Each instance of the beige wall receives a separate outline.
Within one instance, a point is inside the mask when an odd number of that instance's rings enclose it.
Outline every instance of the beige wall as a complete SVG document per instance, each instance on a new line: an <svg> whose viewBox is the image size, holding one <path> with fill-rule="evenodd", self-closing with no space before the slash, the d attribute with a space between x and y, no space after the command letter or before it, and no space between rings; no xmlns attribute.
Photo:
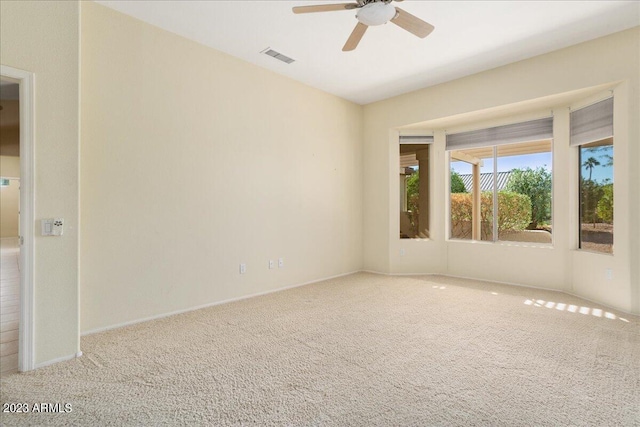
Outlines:
<svg viewBox="0 0 640 427"><path fill-rule="evenodd" d="M19 180L13 179L9 181L9 185L0 187L0 238L17 237L19 234L19 224L18 220L19 210Z"/></svg>
<svg viewBox="0 0 640 427"><path fill-rule="evenodd" d="M10 185L6 187L0 187L0 237L17 237L19 234L19 180L10 180ZM19 157L13 156L6 156L0 155L0 177L7 178L20 178L20 161Z"/></svg>
<svg viewBox="0 0 640 427"><path fill-rule="evenodd" d="M362 266L362 107L311 88L93 3L82 3L82 16L81 277L81 324L84 332L357 270ZM268 260L284 257L285 268L268 270ZM247 274L239 275L239 263L247 263Z"/></svg>
<svg viewBox="0 0 640 427"><path fill-rule="evenodd" d="M41 237L36 231L34 252L35 320L35 360L36 364L74 355L78 349L78 251L78 131L79 117L78 98L79 8L77 2L57 1L1 1L0 6L0 47L2 64L35 73L35 114L36 118L35 139L35 219L54 217L65 217L65 234L59 238Z"/></svg>
<svg viewBox="0 0 640 427"><path fill-rule="evenodd" d="M0 187L0 238L19 237L19 180L9 180L9 185Z"/></svg>
<svg viewBox="0 0 640 427"><path fill-rule="evenodd" d="M640 138L637 120L639 114L640 30L637 28L440 85L365 106L364 188L364 264L366 269L388 273L442 273L566 290L626 311L640 313L640 227L640 177L637 166L640 161ZM445 230L447 213L445 132L452 126L464 126L475 111L488 111L484 120L495 120L507 110L515 111L527 102L532 111L545 103L547 112L553 110L555 118L554 163L554 248L534 248L522 246L448 241ZM568 108L580 97L559 95L592 87L612 87L615 95L615 203L615 256L585 253L576 249L576 197L577 151L568 147ZM397 235L397 128L423 122L439 123L448 125L431 129L435 136L432 164L432 223L433 237L430 241L400 240ZM613 269L613 280L607 280L604 273L607 268ZM405 256L400 256L400 248L405 249Z"/></svg>
<svg viewBox="0 0 640 427"><path fill-rule="evenodd" d="M16 178L20 177L20 161L19 157L15 156L8 156L0 155L0 176L5 177L12 177Z"/></svg>
<svg viewBox="0 0 640 427"><path fill-rule="evenodd" d="M10 177L15 178L20 178L19 140L19 100L2 100L0 103L3 108L0 114L0 177L6 178ZM11 180L10 185L6 187L0 187L0 237L17 237L19 234L19 180Z"/></svg>

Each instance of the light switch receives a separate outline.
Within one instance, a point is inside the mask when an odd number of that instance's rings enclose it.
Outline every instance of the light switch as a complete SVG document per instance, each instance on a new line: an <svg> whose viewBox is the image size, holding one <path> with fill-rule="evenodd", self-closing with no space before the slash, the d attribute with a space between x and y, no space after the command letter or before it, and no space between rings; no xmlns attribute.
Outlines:
<svg viewBox="0 0 640 427"><path fill-rule="evenodd" d="M42 219L41 222L41 235L44 236L50 236L52 235L53 223L53 219Z"/></svg>
<svg viewBox="0 0 640 427"><path fill-rule="evenodd" d="M63 235L64 218L50 218L48 219L41 219L41 236L59 236Z"/></svg>

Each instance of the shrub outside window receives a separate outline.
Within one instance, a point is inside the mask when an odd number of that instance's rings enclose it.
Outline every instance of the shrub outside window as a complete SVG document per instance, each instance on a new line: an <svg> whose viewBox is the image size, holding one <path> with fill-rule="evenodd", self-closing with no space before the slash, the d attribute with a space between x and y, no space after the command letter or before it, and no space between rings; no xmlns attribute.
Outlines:
<svg viewBox="0 0 640 427"><path fill-rule="evenodd" d="M512 241L548 244L552 242L551 206L552 198L552 161L551 140L503 145L463 151L451 153L451 230L450 237L456 239L473 239L472 209L474 198L474 181L479 179L480 207L479 240L487 241ZM479 178L474 178L472 162L474 158L479 160L480 166ZM459 160L464 156L468 161ZM494 211L497 215L494 221Z"/></svg>
<svg viewBox="0 0 640 427"><path fill-rule="evenodd" d="M459 239L492 241L512 241L548 244L552 243L552 153L553 119L549 117L531 121L455 134L447 135L447 148L450 160L450 238Z"/></svg>

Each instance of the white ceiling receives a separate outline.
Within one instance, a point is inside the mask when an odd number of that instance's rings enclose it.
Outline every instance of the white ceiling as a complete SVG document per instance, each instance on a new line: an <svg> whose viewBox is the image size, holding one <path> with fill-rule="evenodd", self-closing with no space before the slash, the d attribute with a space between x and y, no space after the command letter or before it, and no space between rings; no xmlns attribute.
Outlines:
<svg viewBox="0 0 640 427"><path fill-rule="evenodd" d="M340 51L356 23L354 10L294 15L291 10L292 6L348 2L344 1L162 1L97 1L104 5L236 57L357 103L365 104L507 64L640 25L640 1L405 1L393 4L436 26L434 32L425 39L421 39L392 24L369 28L357 49L351 53ZM261 53L267 46L297 61L289 65Z"/></svg>

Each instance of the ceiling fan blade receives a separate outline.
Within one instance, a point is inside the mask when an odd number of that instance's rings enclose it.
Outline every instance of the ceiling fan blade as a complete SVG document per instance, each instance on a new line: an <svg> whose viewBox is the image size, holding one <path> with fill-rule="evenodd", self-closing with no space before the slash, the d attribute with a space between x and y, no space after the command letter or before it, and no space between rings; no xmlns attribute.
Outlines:
<svg viewBox="0 0 640 427"><path fill-rule="evenodd" d="M342 50L345 51L351 51L355 49L361 40L368 27L367 25L358 22L344 46Z"/></svg>
<svg viewBox="0 0 640 427"><path fill-rule="evenodd" d="M425 38L434 30L434 26L401 9L396 6L397 15L390 21L411 33L421 38Z"/></svg>
<svg viewBox="0 0 640 427"><path fill-rule="evenodd" d="M356 9L359 5L356 3L342 3L340 4L331 4L319 5L301 6L293 7L292 9L295 14L308 13L320 12L335 11Z"/></svg>

